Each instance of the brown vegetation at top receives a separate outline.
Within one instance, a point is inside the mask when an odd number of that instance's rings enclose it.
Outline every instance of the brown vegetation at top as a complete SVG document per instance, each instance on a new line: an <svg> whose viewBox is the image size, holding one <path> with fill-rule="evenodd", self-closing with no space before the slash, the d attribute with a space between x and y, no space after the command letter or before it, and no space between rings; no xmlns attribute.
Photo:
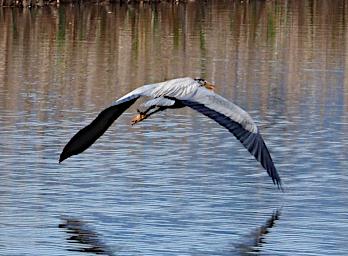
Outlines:
<svg viewBox="0 0 348 256"><path fill-rule="evenodd" d="M0 8L1 6L8 7L22 7L26 8L35 7L41 7L47 5L55 5L71 3L81 4L84 3L96 3L100 4L111 3L136 3L144 2L153 3L161 2L161 0L0 0ZM179 0L164 0L164 2L172 2L174 3L179 2L183 2Z"/></svg>

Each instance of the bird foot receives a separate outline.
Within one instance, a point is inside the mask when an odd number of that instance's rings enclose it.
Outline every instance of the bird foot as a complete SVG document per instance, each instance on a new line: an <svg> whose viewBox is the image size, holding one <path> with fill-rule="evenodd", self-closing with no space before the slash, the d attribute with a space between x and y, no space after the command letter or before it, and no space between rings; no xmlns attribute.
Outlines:
<svg viewBox="0 0 348 256"><path fill-rule="evenodd" d="M149 116L146 114L142 113L138 111L140 113L134 117L131 121L131 125L135 125L135 124L140 122L147 118Z"/></svg>

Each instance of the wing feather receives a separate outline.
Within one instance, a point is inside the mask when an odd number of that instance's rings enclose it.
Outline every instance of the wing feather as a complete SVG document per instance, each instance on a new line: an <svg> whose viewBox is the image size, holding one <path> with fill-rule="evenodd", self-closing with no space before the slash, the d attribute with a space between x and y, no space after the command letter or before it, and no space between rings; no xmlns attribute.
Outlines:
<svg viewBox="0 0 348 256"><path fill-rule="evenodd" d="M250 116L243 110L234 104L228 101L222 97L206 90L207 92L204 91L196 93L190 100L181 100L183 104L195 110L212 119L222 126L229 130L260 163L272 179L273 183L278 185L281 189L281 180L274 164L268 149L260 133Z"/></svg>
<svg viewBox="0 0 348 256"><path fill-rule="evenodd" d="M66 145L63 150L60 156L59 162L61 162L73 155L76 155L82 152L91 146L98 138L104 134L104 133L120 115L134 103L138 98L137 97L116 105L107 108L100 112L98 116L88 125L75 134L71 139Z"/></svg>

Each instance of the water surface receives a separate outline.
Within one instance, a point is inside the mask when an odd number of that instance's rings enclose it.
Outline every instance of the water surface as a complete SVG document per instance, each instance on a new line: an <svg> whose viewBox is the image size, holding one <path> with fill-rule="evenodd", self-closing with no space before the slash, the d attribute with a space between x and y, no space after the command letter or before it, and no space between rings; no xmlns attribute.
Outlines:
<svg viewBox="0 0 348 256"><path fill-rule="evenodd" d="M207 3L166 4L148 5L65 6L27 10L3 8L0 12L0 255L82 255L91 248L97 248L99 253L117 255L348 255L348 227L348 84L347 75L348 57L347 1L252 1L248 3L214 1ZM95 145L82 154L58 164L59 154L70 137L85 125L114 100L140 85L181 76L202 77L216 84L218 93L240 105L250 113L260 127L284 183L285 194L277 190L266 173L233 136L213 121L189 109L164 112L133 127L129 125L136 108L129 109Z"/></svg>

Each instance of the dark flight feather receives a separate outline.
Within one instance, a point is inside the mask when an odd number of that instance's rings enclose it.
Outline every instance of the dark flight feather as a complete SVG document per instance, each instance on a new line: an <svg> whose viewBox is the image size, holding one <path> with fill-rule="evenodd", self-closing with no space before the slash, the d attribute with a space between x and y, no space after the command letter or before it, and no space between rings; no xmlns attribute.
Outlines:
<svg viewBox="0 0 348 256"><path fill-rule="evenodd" d="M212 119L230 131L244 146L255 158L258 162L259 161L268 174L272 179L273 183L278 185L279 188L281 188L281 180L268 150L260 133L254 133L247 130L240 124L234 121L230 118L214 110L207 107L203 104L193 101L183 100L182 103L187 106L195 110Z"/></svg>
<svg viewBox="0 0 348 256"><path fill-rule="evenodd" d="M105 109L88 125L75 134L67 144L64 148L60 156L59 162L61 162L73 155L76 155L82 152L91 146L98 138L104 134L104 133L120 115L134 103L138 98L138 97L130 100L117 105L114 105Z"/></svg>

